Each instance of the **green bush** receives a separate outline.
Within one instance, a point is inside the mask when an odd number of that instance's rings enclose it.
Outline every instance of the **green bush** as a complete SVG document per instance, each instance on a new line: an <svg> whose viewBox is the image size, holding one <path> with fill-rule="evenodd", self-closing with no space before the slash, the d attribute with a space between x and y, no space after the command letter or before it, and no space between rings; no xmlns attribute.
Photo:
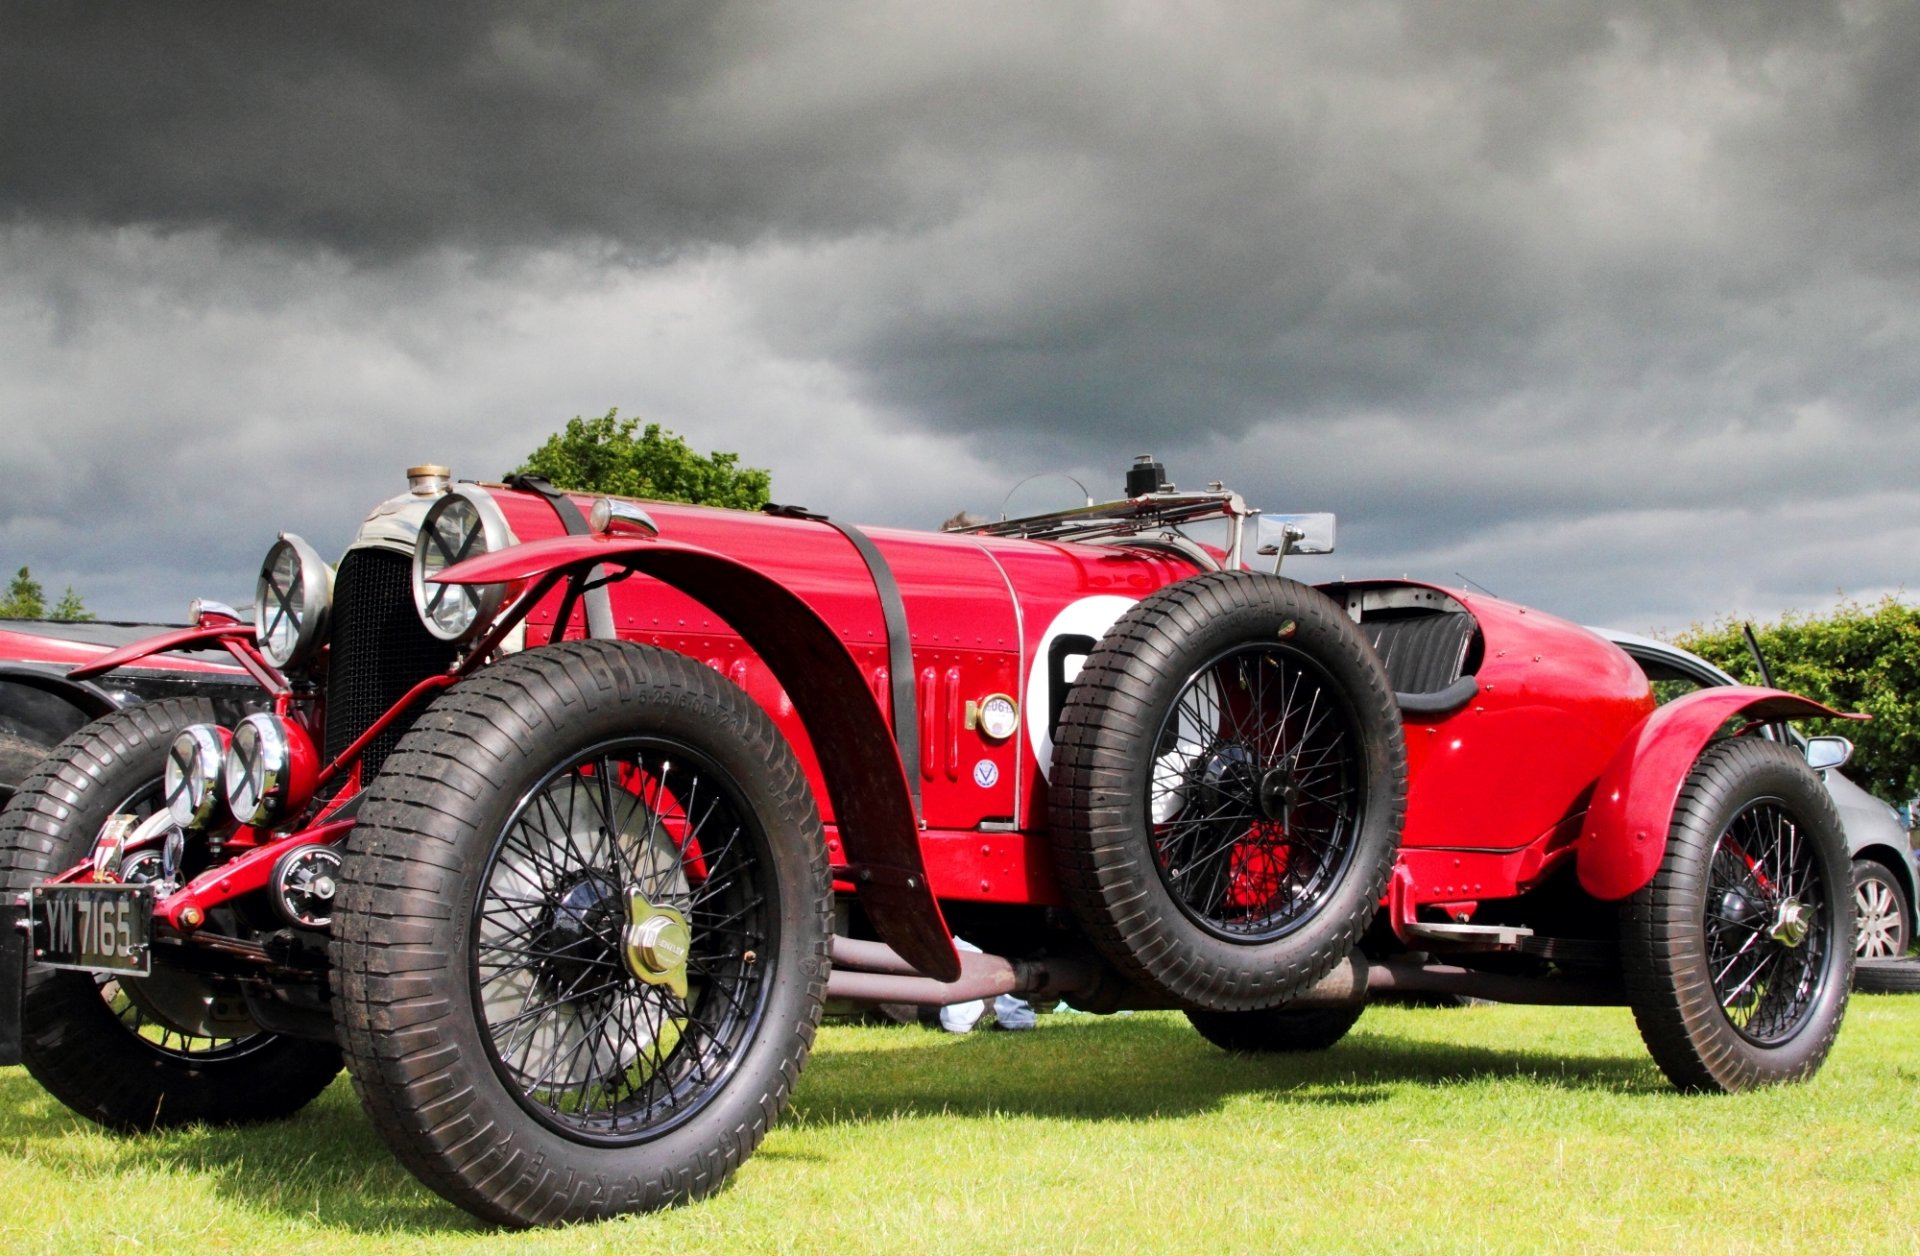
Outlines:
<svg viewBox="0 0 1920 1256"><path fill-rule="evenodd" d="M1809 696L1837 710L1870 714L1870 722L1805 721L1804 732L1838 734L1850 738L1857 747L1847 775L1882 798L1901 802L1920 793L1920 610L1889 596L1870 606L1848 601L1824 617L1790 613L1777 623L1754 628L1777 687ZM1739 620L1692 626L1675 643L1706 658L1748 684L1760 681L1746 648Z"/></svg>

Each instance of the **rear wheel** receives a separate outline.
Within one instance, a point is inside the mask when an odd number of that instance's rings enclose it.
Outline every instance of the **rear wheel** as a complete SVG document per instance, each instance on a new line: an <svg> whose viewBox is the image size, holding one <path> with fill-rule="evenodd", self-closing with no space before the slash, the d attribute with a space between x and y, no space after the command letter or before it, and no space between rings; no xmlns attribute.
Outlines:
<svg viewBox="0 0 1920 1256"><path fill-rule="evenodd" d="M264 1033L248 1016L242 994L233 981L211 978L156 962L151 976L112 979L83 972L27 967L22 1002L22 1060L36 1080L73 1110L111 1129L140 1130L193 1123L236 1124L280 1119L298 1110L325 1088L341 1067L334 1045ZM158 808L166 753L181 729L214 719L212 704L200 699L168 699L120 710L84 727L53 750L0 816L0 892L10 899L85 859L109 817L119 813L145 816Z"/></svg>
<svg viewBox="0 0 1920 1256"><path fill-rule="evenodd" d="M1708 748L1680 793L1661 865L1650 883L1628 900L1623 916L1622 956L1630 1004L1650 1052L1667 1076L1681 1089L1733 1091L1809 1077L1825 1059L1842 1021L1852 966L1852 878L1840 821L1824 788L1792 749L1760 738L1735 738Z"/></svg>
<svg viewBox="0 0 1920 1256"><path fill-rule="evenodd" d="M1234 1013L1191 1011L1185 1013L1193 1027L1210 1042L1224 1050L1237 1053L1300 1053L1327 1050L1345 1036L1364 1012L1364 1003L1346 1007L1310 1008L1280 1008Z"/></svg>
<svg viewBox="0 0 1920 1256"><path fill-rule="evenodd" d="M1234 570L1183 580L1147 597L1123 616L1087 660L1067 699L1055 742L1050 820L1062 892L1088 934L1110 962L1131 980L1203 1011L1236 1012L1272 1007L1324 975L1347 955L1373 915L1395 857L1405 797L1405 750L1397 711L1380 661L1341 608L1314 589L1269 575Z"/></svg>
<svg viewBox="0 0 1920 1256"><path fill-rule="evenodd" d="M370 791L346 866L335 922L336 1007L353 1076L375 1126L422 1181L476 1215L506 1225L556 1224L666 1205L717 1190L785 1107L823 1011L831 907L825 844L804 776L784 739L746 695L694 661L655 649L590 640L529 651L485 670L436 701L398 745Z"/></svg>

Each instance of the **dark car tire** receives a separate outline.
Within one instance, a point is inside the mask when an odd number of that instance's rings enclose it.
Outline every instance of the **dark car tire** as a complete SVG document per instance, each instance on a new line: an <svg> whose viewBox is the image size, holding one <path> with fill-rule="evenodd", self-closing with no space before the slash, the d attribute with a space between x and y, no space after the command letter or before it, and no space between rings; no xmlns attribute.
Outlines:
<svg viewBox="0 0 1920 1256"><path fill-rule="evenodd" d="M1185 1014L1194 1028L1209 1042L1225 1051L1246 1054L1318 1052L1332 1047L1348 1033L1366 1009L1364 1003L1347 1007L1305 1008L1279 1008L1225 1013L1190 1010Z"/></svg>
<svg viewBox="0 0 1920 1256"><path fill-rule="evenodd" d="M803 771L781 734L748 695L692 659L649 647L596 639L533 649L486 668L440 697L402 738L369 791L343 870L334 927L335 1006L353 1079L374 1126L419 1179L457 1205L492 1223L521 1227L582 1221L701 1197L721 1187L786 1107L823 1013L832 902L823 833ZM685 911L686 996L643 979L622 951L626 887L639 886L651 907Z"/></svg>
<svg viewBox="0 0 1920 1256"><path fill-rule="evenodd" d="M1841 823L1825 788L1793 749L1756 737L1718 741L1702 755L1679 794L1662 862L1650 883L1627 900L1622 915L1622 959L1629 1003L1652 1057L1676 1086L1687 1091L1734 1091L1806 1078L1817 1070L1831 1047L1843 1017L1853 965L1852 876ZM1796 919L1806 932L1797 943L1781 937Z"/></svg>
<svg viewBox="0 0 1920 1256"><path fill-rule="evenodd" d="M35 1079L72 1110L112 1130L139 1131L197 1123L232 1125L278 1120L298 1111L328 1086L342 1065L335 1045L260 1032L222 1038L181 1036L147 1017L119 983L83 972L27 967L22 1002L22 1061ZM214 719L213 704L203 699L165 699L117 711L87 725L54 748L0 815L0 894L9 900L87 856L109 816L120 811L151 812L159 803L159 786L168 750L181 729ZM155 977L122 979L132 991L157 980L199 985L201 979L175 970L162 974L157 964Z"/></svg>
<svg viewBox="0 0 1920 1256"><path fill-rule="evenodd" d="M1163 588L1129 609L1090 654L1067 697L1054 741L1050 818L1055 864L1064 897L1095 946L1127 979L1200 1011L1237 1012L1273 1007L1323 976L1348 954L1373 915L1395 859L1405 804L1406 760L1399 715L1384 670L1374 652L1339 605L1307 586L1271 575L1233 570L1200 575Z"/></svg>
<svg viewBox="0 0 1920 1256"><path fill-rule="evenodd" d="M1871 859L1854 859L1852 869L1856 930L1855 954L1857 960L1889 960L1904 956L1913 944L1913 910L1898 879L1883 865Z"/></svg>
<svg viewBox="0 0 1920 1256"><path fill-rule="evenodd" d="M1905 957L1881 959L1857 959L1854 970L1853 989L1862 993L1891 994L1920 993L1920 958Z"/></svg>

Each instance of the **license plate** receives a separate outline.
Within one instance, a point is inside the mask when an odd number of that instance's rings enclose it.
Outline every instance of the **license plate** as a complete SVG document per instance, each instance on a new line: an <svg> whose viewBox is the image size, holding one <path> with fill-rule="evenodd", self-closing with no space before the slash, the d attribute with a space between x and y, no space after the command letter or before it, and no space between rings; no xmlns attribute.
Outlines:
<svg viewBox="0 0 1920 1256"><path fill-rule="evenodd" d="M150 925L155 903L154 887L143 884L103 883L82 885L49 885L33 887L30 906L33 930L33 961L50 967L146 976L151 972Z"/></svg>

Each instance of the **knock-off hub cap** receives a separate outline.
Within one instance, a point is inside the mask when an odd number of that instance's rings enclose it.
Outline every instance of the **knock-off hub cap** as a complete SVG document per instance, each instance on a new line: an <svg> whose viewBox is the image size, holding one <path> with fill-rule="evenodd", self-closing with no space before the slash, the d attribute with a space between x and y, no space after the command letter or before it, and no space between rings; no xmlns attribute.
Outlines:
<svg viewBox="0 0 1920 1256"><path fill-rule="evenodd" d="M692 938L690 927L684 915L675 908L652 906L638 887L634 885L627 890L627 922L622 931L622 952L626 967L637 979L647 984L666 987L683 1000L688 996L687 964Z"/></svg>
<svg viewBox="0 0 1920 1256"><path fill-rule="evenodd" d="M1771 938L1789 947L1797 947L1803 943L1811 929L1807 908L1795 899L1787 899L1779 904L1775 911L1769 934Z"/></svg>
<svg viewBox="0 0 1920 1256"><path fill-rule="evenodd" d="M1259 802L1262 815L1270 821L1285 822L1297 799L1298 789L1291 769L1286 766L1277 766L1265 772L1259 783Z"/></svg>

